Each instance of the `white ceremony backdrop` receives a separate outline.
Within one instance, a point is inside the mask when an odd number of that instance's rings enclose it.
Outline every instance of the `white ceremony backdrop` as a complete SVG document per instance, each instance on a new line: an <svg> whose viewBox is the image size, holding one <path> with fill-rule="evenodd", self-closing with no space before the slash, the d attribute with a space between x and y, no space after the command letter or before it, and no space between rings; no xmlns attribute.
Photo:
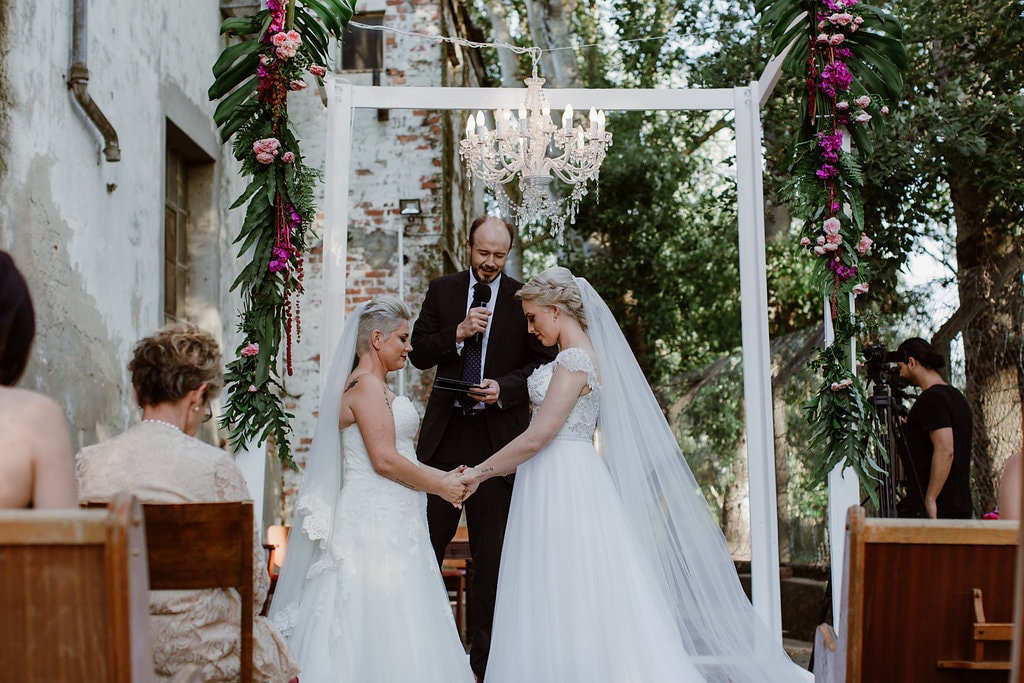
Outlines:
<svg viewBox="0 0 1024 683"><path fill-rule="evenodd" d="M778 639L782 638L775 475L762 180L763 159L760 107L777 80L780 58L770 63L761 79L746 86L723 89L544 89L553 111L571 103L580 112L591 108L615 111L733 110L736 138L736 159L744 385L750 502L753 607ZM327 366L343 326L345 310L349 186L353 115L354 109L489 110L505 107L519 109L525 89L356 86L335 77L327 82L328 102L327 149L325 183L332 190L325 195L323 238L324 282L322 315L321 378L326 377ZM841 586L841 575L845 509L858 501L855 482L851 499L849 485L830 495L830 529L832 552L833 586Z"/></svg>

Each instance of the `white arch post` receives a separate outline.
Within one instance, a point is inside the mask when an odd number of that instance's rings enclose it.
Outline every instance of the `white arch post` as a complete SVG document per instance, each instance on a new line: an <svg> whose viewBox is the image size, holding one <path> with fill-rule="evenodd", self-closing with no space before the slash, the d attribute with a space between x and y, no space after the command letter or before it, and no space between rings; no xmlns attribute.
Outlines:
<svg viewBox="0 0 1024 683"><path fill-rule="evenodd" d="M780 643L782 639L773 429L764 233L762 175L763 164L759 85L756 81L748 86L728 89L544 89L552 108L561 110L569 103L582 112L592 107L612 111L733 110L736 116L738 217L744 382L750 491L753 606ZM331 188L325 208L324 241L325 289L323 299L323 335L321 353L321 377L326 376L326 366L342 329L345 307L349 175L354 109L493 110L502 107L518 109L525 90L488 88L356 86L338 79L328 79L328 147L326 163L326 183Z"/></svg>

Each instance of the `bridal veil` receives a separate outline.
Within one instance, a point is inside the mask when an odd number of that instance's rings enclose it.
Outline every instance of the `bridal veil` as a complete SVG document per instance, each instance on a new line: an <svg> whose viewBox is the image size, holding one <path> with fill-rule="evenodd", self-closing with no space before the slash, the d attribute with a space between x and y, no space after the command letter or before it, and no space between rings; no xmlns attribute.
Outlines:
<svg viewBox="0 0 1024 683"><path fill-rule="evenodd" d="M654 567L688 651L708 681L750 682L811 680L810 673L794 664L754 610L742 588L722 532L715 521L645 377L609 308L585 278L576 278L601 375L602 395L596 442L616 484L637 541Z"/></svg>
<svg viewBox="0 0 1024 683"><path fill-rule="evenodd" d="M351 372L355 362L359 322L366 305L361 303L348 317L329 367L327 380L324 384L314 436L308 453L296 504L285 563L280 574L269 613L272 622L285 638L290 637L310 572L329 550L335 515L335 508L342 484L342 438L338 423L346 379Z"/></svg>

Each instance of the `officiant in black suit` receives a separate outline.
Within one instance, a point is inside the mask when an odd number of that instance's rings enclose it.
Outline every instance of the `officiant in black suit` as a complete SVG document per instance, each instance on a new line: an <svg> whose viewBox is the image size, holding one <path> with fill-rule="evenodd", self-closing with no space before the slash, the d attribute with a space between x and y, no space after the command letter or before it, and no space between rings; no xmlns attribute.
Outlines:
<svg viewBox="0 0 1024 683"><path fill-rule="evenodd" d="M522 284L502 272L514 235L513 227L498 217L481 217L471 225L467 242L470 255L470 270L432 279L412 332L410 360L419 370L437 366L436 376L479 384L481 391L465 394L434 389L429 397L417 445L418 459L446 472L460 465L477 465L525 430L530 421L527 379L535 368L554 359L555 349L547 349L529 332L521 306L515 295ZM476 674L483 681L488 655L500 556L512 490L511 477L490 479L465 503L470 549L474 570L470 605L471 666ZM438 496L429 496L427 512L431 539L439 564L456 531L462 512Z"/></svg>

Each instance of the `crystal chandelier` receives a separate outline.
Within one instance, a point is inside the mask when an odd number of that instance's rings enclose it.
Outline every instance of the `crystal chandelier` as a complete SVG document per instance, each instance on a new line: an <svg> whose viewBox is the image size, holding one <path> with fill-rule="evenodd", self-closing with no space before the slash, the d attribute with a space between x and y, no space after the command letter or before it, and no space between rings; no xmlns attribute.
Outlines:
<svg viewBox="0 0 1024 683"><path fill-rule="evenodd" d="M552 121L548 101L542 88L546 79L538 77L536 59L532 77L525 79L527 89L517 117L507 107L494 111L495 129L488 129L482 110L468 118L465 137L460 144L460 154L470 173L480 179L496 196L504 213L514 218L518 224L548 225L551 231L561 242L566 217L574 224L579 202L587 193L587 181L598 181L600 169L613 136L605 130L605 113L591 109L587 126L574 125L572 105L566 105L559 127ZM556 196L551 185L555 177L572 187L568 199ZM521 201L513 202L503 187L518 177Z"/></svg>

